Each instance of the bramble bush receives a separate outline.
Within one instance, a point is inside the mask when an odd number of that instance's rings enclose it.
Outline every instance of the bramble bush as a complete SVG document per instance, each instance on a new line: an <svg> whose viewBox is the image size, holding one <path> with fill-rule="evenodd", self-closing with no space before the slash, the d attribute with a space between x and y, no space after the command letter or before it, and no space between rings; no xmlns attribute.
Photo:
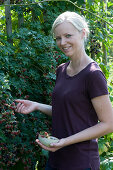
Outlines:
<svg viewBox="0 0 113 170"><path fill-rule="evenodd" d="M8 84L8 80L3 73L0 73L0 128L0 170L15 169L34 169L37 159L40 160L42 166L44 162L44 158L42 161L40 156L41 152L41 149L37 147L35 142L37 131L41 131L43 126L43 130L47 130L48 124L48 120L47 122L46 120L44 125L42 121L44 118L39 112L35 115L31 114L27 116L20 115L15 113L14 111L15 107L15 105L13 101L13 97L11 95L10 90L11 90Z"/></svg>
<svg viewBox="0 0 113 170"><path fill-rule="evenodd" d="M15 165L18 160L19 159L17 155L18 147L18 143L16 142L19 136L20 132L20 131L18 127L18 122L15 115L14 111L14 107L12 97L10 91L10 86L9 88L7 77L2 73L0 73L0 128L1 126L0 131L0 168L3 169L1 168L5 169L5 167L9 167Z"/></svg>
<svg viewBox="0 0 113 170"><path fill-rule="evenodd" d="M63 61L67 59L63 54L60 55L57 48L52 49L54 45L50 36L45 36L44 33L37 33L40 26L39 23L31 23L28 28L22 28L17 32L13 34L13 38L15 42L15 46L13 46L3 39L1 39L1 44L0 48L1 52L0 61L1 68L0 69L2 78L1 79L1 106L3 110L0 115L1 115L1 128L0 132L2 137L1 148L1 156L2 154L0 165L1 169L21 169L34 169L37 159L39 163L37 168L41 169L45 166L46 156L42 156L46 154L41 148L36 145L35 141L37 132L44 131L51 132L51 119L37 111L33 113L26 115L15 113L14 110L15 105L13 101L17 98L26 99L51 104L51 96L52 90L54 86L56 76L55 73L56 67ZM4 99L3 94L6 98Z"/></svg>

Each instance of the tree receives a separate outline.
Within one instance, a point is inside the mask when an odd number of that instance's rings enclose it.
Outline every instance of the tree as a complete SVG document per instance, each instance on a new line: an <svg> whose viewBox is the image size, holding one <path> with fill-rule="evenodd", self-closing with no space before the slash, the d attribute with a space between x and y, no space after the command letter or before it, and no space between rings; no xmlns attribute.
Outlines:
<svg viewBox="0 0 113 170"><path fill-rule="evenodd" d="M6 29L7 37L7 41L11 43L12 45L13 42L11 37L12 35L12 26L11 17L11 13L10 6L5 6L5 11L6 25ZM10 0L5 0L4 3L6 5L10 5Z"/></svg>

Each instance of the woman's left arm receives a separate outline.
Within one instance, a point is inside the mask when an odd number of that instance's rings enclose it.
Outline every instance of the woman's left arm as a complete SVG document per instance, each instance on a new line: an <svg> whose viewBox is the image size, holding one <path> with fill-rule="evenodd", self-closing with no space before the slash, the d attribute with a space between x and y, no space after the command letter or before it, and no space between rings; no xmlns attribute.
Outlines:
<svg viewBox="0 0 113 170"><path fill-rule="evenodd" d="M97 114L99 121L99 123L94 126L93 126L78 133L72 136L67 138L66 139L67 146L69 142L70 141L70 144L75 143L76 143L92 139L98 138L109 133L113 132L113 109L108 95L102 95L104 96L100 96L92 99L92 103L95 110ZM70 140L69 139L70 137Z"/></svg>
<svg viewBox="0 0 113 170"><path fill-rule="evenodd" d="M99 123L78 133L73 135L66 138L61 139L57 144L52 144L50 148L44 146L37 141L39 145L45 149L53 152L65 146L71 145L72 144L81 142L93 139L98 138L107 134L113 132L113 110L109 97L109 95L104 95L102 96L96 97L91 100L94 108L97 114L99 121Z"/></svg>

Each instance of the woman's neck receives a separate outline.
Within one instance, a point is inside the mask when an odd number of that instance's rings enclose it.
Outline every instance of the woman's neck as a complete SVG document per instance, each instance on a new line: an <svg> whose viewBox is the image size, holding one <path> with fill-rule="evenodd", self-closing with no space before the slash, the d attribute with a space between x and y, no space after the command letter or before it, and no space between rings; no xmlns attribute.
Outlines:
<svg viewBox="0 0 113 170"><path fill-rule="evenodd" d="M70 68L75 69L80 68L78 67L83 67L90 63L92 61L93 61L85 52L83 53L82 54L78 56L77 54L76 57L71 58L70 63Z"/></svg>

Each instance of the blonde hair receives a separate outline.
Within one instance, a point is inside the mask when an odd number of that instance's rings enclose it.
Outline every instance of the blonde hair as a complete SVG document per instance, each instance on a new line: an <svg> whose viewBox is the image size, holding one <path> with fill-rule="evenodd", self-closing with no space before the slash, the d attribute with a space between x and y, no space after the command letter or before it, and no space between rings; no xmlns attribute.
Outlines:
<svg viewBox="0 0 113 170"><path fill-rule="evenodd" d="M52 26L52 33L54 37L54 30L57 26L65 21L69 22L79 31L83 31L81 30L85 29L85 41L86 41L89 35L89 31L88 24L83 16L81 16L78 14L74 12L67 11L63 13L58 16L54 22Z"/></svg>

